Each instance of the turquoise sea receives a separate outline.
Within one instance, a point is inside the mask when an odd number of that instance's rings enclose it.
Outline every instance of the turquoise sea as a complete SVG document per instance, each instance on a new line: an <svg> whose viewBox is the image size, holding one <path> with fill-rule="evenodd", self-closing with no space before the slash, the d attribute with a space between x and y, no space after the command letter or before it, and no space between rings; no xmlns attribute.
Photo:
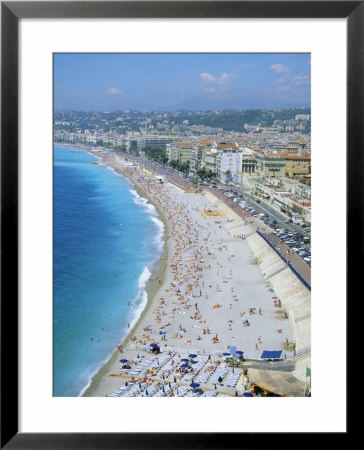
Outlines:
<svg viewBox="0 0 364 450"><path fill-rule="evenodd" d="M54 250L53 365L53 396L80 396L87 387L92 377L109 358L128 331L128 322L132 328L146 304L147 298L144 288L154 262L160 257L163 249L163 226L154 207L136 193L131 182L103 165L92 164L98 158L83 151L54 146Z"/></svg>

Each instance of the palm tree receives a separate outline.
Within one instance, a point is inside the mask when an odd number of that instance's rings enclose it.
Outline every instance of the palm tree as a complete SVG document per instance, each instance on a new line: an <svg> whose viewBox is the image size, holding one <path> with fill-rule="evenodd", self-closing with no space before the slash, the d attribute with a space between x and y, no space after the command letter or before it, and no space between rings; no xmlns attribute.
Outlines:
<svg viewBox="0 0 364 450"><path fill-rule="evenodd" d="M226 182L229 182L231 179L231 171L229 170L228 169L225 173L226 178Z"/></svg>

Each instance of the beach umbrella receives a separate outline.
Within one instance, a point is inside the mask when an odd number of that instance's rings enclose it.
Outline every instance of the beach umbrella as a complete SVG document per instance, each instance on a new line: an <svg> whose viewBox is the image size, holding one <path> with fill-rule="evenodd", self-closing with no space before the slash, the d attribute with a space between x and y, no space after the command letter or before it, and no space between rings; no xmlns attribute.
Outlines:
<svg viewBox="0 0 364 450"><path fill-rule="evenodd" d="M240 354L241 355L245 353L243 351L237 350L235 353L239 355Z"/></svg>
<svg viewBox="0 0 364 450"><path fill-rule="evenodd" d="M195 358L198 356L195 354L189 354L189 357L191 358Z"/></svg>
<svg viewBox="0 0 364 450"><path fill-rule="evenodd" d="M188 358L184 358L180 360L186 362L190 360Z"/></svg>
<svg viewBox="0 0 364 450"><path fill-rule="evenodd" d="M193 388L196 388L200 386L200 384L198 383L192 383L189 385Z"/></svg>
<svg viewBox="0 0 364 450"><path fill-rule="evenodd" d="M128 362L128 359L123 359L119 360L119 362L124 363Z"/></svg>
<svg viewBox="0 0 364 450"><path fill-rule="evenodd" d="M244 392L243 395L245 397L253 397L253 394L249 392Z"/></svg>
<svg viewBox="0 0 364 450"><path fill-rule="evenodd" d="M129 365L125 365L124 368L127 369L131 369L131 366Z"/></svg>
<svg viewBox="0 0 364 450"><path fill-rule="evenodd" d="M151 343L150 346L151 347L157 347L159 346L155 343Z"/></svg>
<svg viewBox="0 0 364 450"><path fill-rule="evenodd" d="M231 354L226 352L225 353L224 351L223 356L231 356Z"/></svg>

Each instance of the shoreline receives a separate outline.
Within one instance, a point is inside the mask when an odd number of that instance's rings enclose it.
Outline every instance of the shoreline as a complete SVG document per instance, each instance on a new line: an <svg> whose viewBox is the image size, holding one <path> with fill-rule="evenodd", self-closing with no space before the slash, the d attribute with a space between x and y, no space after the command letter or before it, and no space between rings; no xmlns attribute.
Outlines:
<svg viewBox="0 0 364 450"><path fill-rule="evenodd" d="M163 248L160 257L155 261L150 269L151 274L145 286L145 291L147 295L147 302L145 307L134 325L120 343L123 349L127 346L146 315L150 309L154 298L159 288L157 280L164 282L166 269L169 262L169 255L170 251L168 243L169 235L169 227L167 219L161 209L151 196L134 180L128 176L124 171L117 167L112 165L109 161L105 162L103 156L100 156L100 163L113 169L116 173L121 175L129 180L139 195L153 205L157 212L159 220L163 223ZM89 385L83 392L81 396L87 397L91 396L100 380L105 376L111 367L121 355L120 351L116 349L108 360L92 378ZM93 152L89 152L95 156Z"/></svg>

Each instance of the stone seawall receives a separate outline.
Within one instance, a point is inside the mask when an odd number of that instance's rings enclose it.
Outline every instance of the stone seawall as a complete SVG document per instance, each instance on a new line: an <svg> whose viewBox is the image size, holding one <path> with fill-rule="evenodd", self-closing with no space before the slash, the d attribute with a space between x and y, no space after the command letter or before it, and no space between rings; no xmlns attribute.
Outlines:
<svg viewBox="0 0 364 450"><path fill-rule="evenodd" d="M300 352L311 345L311 297L310 292L284 262L256 232L246 238L250 247L255 256L265 278L269 283L281 301L288 314L295 333L296 343L296 352Z"/></svg>

